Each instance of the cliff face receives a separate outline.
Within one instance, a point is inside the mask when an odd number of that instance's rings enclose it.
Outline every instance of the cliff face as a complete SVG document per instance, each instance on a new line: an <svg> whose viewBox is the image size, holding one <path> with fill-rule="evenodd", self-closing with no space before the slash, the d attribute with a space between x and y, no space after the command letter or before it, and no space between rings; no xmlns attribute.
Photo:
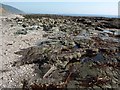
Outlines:
<svg viewBox="0 0 120 90"><path fill-rule="evenodd" d="M23 14L25 12L22 12L22 11L18 9L8 5L0 4L0 15L13 14Z"/></svg>

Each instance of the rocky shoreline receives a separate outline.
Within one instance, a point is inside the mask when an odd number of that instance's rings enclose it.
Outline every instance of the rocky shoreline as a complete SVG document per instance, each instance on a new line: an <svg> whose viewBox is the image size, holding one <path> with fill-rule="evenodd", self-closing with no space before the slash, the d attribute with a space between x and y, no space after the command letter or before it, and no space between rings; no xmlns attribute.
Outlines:
<svg viewBox="0 0 120 90"><path fill-rule="evenodd" d="M108 88L114 88L112 89L120 88L120 72L119 74L120 68L120 19L116 18L91 17L75 17L69 16L47 15L23 15L22 19L21 17L12 18L2 18L2 27L4 40L3 41L3 59L7 60L3 66L10 67L13 71L2 71L2 77L1 75L2 83L2 87L8 87L15 88L19 87L25 89L30 89L34 90L38 89L57 88L65 89L66 88L85 88L89 89L89 88L93 89L93 90L97 88L101 89ZM7 75L11 75L8 79ZM8 55L9 50L7 49L11 49ZM19 76L20 73L23 76ZM18 71L16 74L16 69ZM14 79L9 79L12 77ZM18 76L15 75L18 73ZM11 81L11 83L7 82Z"/></svg>

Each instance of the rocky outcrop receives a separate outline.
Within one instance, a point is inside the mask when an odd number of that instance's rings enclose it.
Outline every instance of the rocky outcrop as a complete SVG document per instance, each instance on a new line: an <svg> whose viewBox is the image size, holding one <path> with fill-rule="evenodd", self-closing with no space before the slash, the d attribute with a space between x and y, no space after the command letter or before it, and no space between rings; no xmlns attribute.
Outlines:
<svg viewBox="0 0 120 90"><path fill-rule="evenodd" d="M42 88L40 89L47 88L68 88L72 87L77 88L75 87L82 88L89 88L93 89L100 88L98 89L111 88L120 88L119 83L120 85L119 79L120 75L119 70L120 72L120 60L119 37L115 37L119 35L120 34L115 32L119 32L120 27L118 25L120 24L115 20L119 21L119 19L108 18L86 17L72 17L45 15L26 15L24 19L14 19L17 23L23 27L26 32L37 31L41 29L46 32L45 33L42 40L38 40L38 41L35 46L23 49L19 51L15 52L15 54L20 55L22 56L19 61L15 61L12 66L20 66L30 64L35 64L35 68L38 64L39 67L37 69L39 72L39 76L40 77L35 80L39 81L34 84L29 84L27 85L23 84L23 87L27 86L27 88L30 87L34 90L36 88ZM19 34L23 34L23 32Z"/></svg>

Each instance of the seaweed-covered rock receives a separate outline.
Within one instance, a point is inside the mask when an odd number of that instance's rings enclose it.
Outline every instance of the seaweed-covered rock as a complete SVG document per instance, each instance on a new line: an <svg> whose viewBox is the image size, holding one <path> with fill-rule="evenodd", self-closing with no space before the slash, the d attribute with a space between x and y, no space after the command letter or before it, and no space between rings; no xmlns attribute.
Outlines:
<svg viewBox="0 0 120 90"><path fill-rule="evenodd" d="M114 24L113 25L114 19L104 18L98 17L100 18L90 17L75 17L53 16L32 16L26 15L27 20L25 20L30 26L34 25L39 22L40 23L41 23L39 27L42 27L45 32L46 32L43 39L38 40L38 41L35 46L29 47L16 52L14 53L21 56L19 61L15 61L13 65L16 66L20 65L18 66L29 64L34 64L35 66L39 65L39 70L40 80L35 84L29 85L33 88L31 89L39 88L43 89L52 87L57 88L68 88L74 86L74 87L83 88L89 88L93 89L100 88L98 89L109 88L120 87L119 76L120 78L120 60L119 37L119 33L116 33L116 29L118 31L119 26L118 26ZM119 24L118 22L115 23Z"/></svg>

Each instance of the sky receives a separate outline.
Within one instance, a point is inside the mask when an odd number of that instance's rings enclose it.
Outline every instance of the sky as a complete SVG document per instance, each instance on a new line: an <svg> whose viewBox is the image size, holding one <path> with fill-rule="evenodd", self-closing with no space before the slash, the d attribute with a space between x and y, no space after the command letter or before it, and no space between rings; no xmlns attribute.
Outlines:
<svg viewBox="0 0 120 90"><path fill-rule="evenodd" d="M21 0L19 3L19 0L12 0L10 1L6 0L2 0L2 3L15 7L27 13L34 13L39 14L37 13L44 14L85 14L102 15L118 15L118 0L108 0L110 1L104 0L84 0L84 3L83 0L77 0L75 3L75 0L69 0L69 2L66 0L62 1L64 0L59 1L55 0L34 0L34 2L30 0L24 0L24 2Z"/></svg>
<svg viewBox="0 0 120 90"><path fill-rule="evenodd" d="M119 2L119 0L1 0L1 2Z"/></svg>

